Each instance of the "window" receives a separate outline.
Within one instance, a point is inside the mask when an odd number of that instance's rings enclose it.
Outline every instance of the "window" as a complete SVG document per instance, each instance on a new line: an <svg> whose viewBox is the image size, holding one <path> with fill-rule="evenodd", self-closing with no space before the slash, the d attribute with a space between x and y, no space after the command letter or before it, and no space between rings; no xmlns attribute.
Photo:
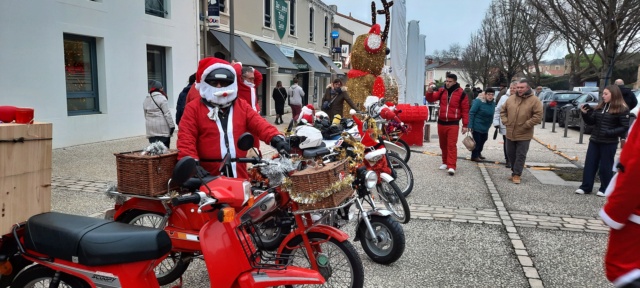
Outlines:
<svg viewBox="0 0 640 288"><path fill-rule="evenodd" d="M166 65L165 48L157 46L147 45L147 66L148 80L156 80L162 83L165 91L167 91L166 72Z"/></svg>
<svg viewBox="0 0 640 288"><path fill-rule="evenodd" d="M68 115L91 114L99 112L98 99L97 66L96 61L96 42L95 38L68 34L64 34L64 57Z"/></svg>
<svg viewBox="0 0 640 288"><path fill-rule="evenodd" d="M555 70L560 70L560 67L559 66L555 66Z"/></svg>
<svg viewBox="0 0 640 288"><path fill-rule="evenodd" d="M314 9L312 6L309 11L309 41L313 42L314 40Z"/></svg>
<svg viewBox="0 0 640 288"><path fill-rule="evenodd" d="M290 29L289 34L293 36L297 35L296 34L296 29L295 25L296 19L296 5L295 0L290 0L290 12L289 21L290 21L289 25Z"/></svg>
<svg viewBox="0 0 640 288"><path fill-rule="evenodd" d="M219 9L220 13L225 12L225 0L217 0L219 4Z"/></svg>
<svg viewBox="0 0 640 288"><path fill-rule="evenodd" d="M145 12L146 14L164 18L168 13L166 9L165 10L166 5L165 0L145 0Z"/></svg>
<svg viewBox="0 0 640 288"><path fill-rule="evenodd" d="M329 46L328 39L328 18L326 15L324 18L324 46L327 47Z"/></svg>
<svg viewBox="0 0 640 288"><path fill-rule="evenodd" d="M271 27L271 20L272 16L271 1L269 0L264 0L264 26L267 27Z"/></svg>

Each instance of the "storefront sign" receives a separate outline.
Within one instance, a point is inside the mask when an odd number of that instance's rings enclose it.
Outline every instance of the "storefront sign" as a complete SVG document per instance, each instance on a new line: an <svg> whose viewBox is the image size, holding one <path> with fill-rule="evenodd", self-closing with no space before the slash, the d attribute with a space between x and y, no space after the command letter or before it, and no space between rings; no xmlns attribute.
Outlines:
<svg viewBox="0 0 640 288"><path fill-rule="evenodd" d="M309 70L309 68L308 64L293 64L300 70Z"/></svg>
<svg viewBox="0 0 640 288"><path fill-rule="evenodd" d="M288 4L283 0L275 0L275 25L277 33L280 39L284 37L288 22Z"/></svg>
<svg viewBox="0 0 640 288"><path fill-rule="evenodd" d="M218 28L220 25L220 9L218 0L208 0L209 4L208 7L208 11L207 22L209 27Z"/></svg>
<svg viewBox="0 0 640 288"><path fill-rule="evenodd" d="M292 58L294 57L294 50L296 50L292 47L281 45L279 47L281 52L287 57Z"/></svg>

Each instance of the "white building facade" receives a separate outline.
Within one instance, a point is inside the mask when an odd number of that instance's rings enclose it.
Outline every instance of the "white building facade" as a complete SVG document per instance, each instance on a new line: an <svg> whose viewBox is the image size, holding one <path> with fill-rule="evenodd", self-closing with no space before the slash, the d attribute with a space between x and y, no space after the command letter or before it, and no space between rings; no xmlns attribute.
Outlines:
<svg viewBox="0 0 640 288"><path fill-rule="evenodd" d="M53 123L53 144L54 148L142 135L146 134L142 103L147 94L147 79L154 79L162 82L169 98L170 107L174 110L178 94L187 83L187 77L196 70L198 57L198 8L196 0L117 1L107 0L47 0L29 1L8 0L0 2L0 59L0 88L0 105L8 105L35 108L35 121Z"/></svg>

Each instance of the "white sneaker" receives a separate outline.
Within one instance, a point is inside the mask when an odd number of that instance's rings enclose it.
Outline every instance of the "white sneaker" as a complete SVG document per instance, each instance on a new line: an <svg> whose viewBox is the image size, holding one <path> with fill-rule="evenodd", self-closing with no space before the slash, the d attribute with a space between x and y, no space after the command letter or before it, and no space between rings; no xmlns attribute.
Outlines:
<svg viewBox="0 0 640 288"><path fill-rule="evenodd" d="M455 174L455 170L453 168L449 168L451 169L448 169L448 174L453 176Z"/></svg>
<svg viewBox="0 0 640 288"><path fill-rule="evenodd" d="M605 193L600 191L599 190L596 194L596 195L601 197L605 197Z"/></svg>
<svg viewBox="0 0 640 288"><path fill-rule="evenodd" d="M577 194L585 194L584 190L580 189L578 189L574 192Z"/></svg>
<svg viewBox="0 0 640 288"><path fill-rule="evenodd" d="M439 170L446 170L447 168L447 164L442 164L439 168Z"/></svg>

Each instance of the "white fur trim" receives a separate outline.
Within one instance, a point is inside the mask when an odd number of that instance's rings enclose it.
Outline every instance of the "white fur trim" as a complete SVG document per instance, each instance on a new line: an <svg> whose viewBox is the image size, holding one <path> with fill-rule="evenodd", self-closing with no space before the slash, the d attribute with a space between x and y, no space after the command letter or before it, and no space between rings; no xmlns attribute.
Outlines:
<svg viewBox="0 0 640 288"><path fill-rule="evenodd" d="M616 287L621 287L634 281L640 278L640 269L634 269L624 274L616 279L612 282Z"/></svg>
<svg viewBox="0 0 640 288"><path fill-rule="evenodd" d="M599 215L605 223L606 224L613 229L614 229L618 230L623 228L625 224L617 222L610 217L603 208L603 209L600 210Z"/></svg>
<svg viewBox="0 0 640 288"><path fill-rule="evenodd" d="M376 150L375 150L366 154L365 155L365 159L368 160L369 160L376 157L381 156L386 154L386 149L384 148Z"/></svg>

